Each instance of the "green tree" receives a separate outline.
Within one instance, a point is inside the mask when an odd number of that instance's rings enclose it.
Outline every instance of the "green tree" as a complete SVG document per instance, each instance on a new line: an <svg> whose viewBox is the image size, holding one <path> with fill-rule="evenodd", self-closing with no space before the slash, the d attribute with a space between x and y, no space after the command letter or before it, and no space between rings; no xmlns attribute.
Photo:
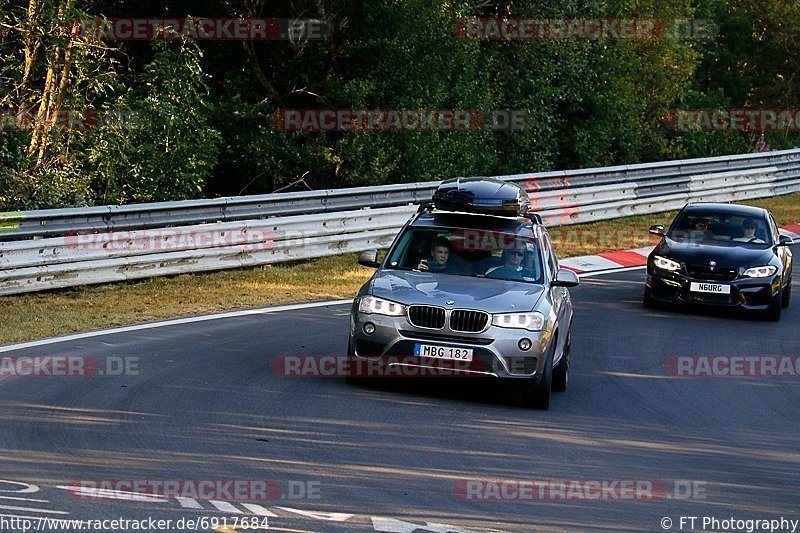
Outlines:
<svg viewBox="0 0 800 533"><path fill-rule="evenodd" d="M94 168L95 189L102 203L121 203L187 199L200 197L205 183L217 162L222 140L219 132L211 126L212 108L205 76L200 65L201 51L194 45L184 43L176 47L157 42L154 58L145 67L135 86L104 111L104 116L111 118L93 133L90 140L90 160Z"/></svg>

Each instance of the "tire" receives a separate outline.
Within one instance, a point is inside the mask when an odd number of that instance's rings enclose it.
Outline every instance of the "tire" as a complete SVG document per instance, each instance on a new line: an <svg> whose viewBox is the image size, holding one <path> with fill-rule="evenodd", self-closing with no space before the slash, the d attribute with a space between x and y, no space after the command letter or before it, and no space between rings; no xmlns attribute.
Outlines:
<svg viewBox="0 0 800 533"><path fill-rule="evenodd" d="M772 321L779 321L781 317L782 301L782 294L779 294L774 297L773 298L766 313L766 319Z"/></svg>
<svg viewBox="0 0 800 533"><path fill-rule="evenodd" d="M345 379L346 384L356 386L366 386L368 383L367 378L351 376L347 375Z"/></svg>
<svg viewBox="0 0 800 533"><path fill-rule="evenodd" d="M553 370L552 389L559 392L566 391L568 384L571 347L571 332L567 334L567 339L561 359L559 363Z"/></svg>
<svg viewBox="0 0 800 533"><path fill-rule="evenodd" d="M531 387L527 403L534 408L541 410L548 410L550 406L550 402L553 376L553 355L554 349L549 351L545 364L542 377L538 385Z"/></svg>
<svg viewBox="0 0 800 533"><path fill-rule="evenodd" d="M643 306L646 308L655 308L657 304L655 300L652 298L649 287L645 287L644 291L643 300Z"/></svg>
<svg viewBox="0 0 800 533"><path fill-rule="evenodd" d="M790 302L792 285L791 286L792 281L791 278L788 282L787 286L783 289L782 293L781 302L781 307L786 308L788 307Z"/></svg>

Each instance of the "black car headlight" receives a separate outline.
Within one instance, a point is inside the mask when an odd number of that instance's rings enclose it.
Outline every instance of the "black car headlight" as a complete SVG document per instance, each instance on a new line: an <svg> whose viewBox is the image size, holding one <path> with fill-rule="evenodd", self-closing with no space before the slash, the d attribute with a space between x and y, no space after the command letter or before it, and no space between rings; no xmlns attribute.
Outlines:
<svg viewBox="0 0 800 533"><path fill-rule="evenodd" d="M681 267L680 263L662 256L656 255L652 257L654 266L663 270L674 272L679 271Z"/></svg>
<svg viewBox="0 0 800 533"><path fill-rule="evenodd" d="M745 270L742 274L743 277L758 278L764 278L769 277L773 275L777 272L777 267L771 265L762 266L752 267Z"/></svg>

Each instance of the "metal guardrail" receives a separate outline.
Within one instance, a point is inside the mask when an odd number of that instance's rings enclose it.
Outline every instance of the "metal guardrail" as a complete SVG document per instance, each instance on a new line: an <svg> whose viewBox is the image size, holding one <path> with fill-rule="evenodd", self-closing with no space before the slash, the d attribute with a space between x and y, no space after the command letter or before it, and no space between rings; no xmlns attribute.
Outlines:
<svg viewBox="0 0 800 533"><path fill-rule="evenodd" d="M416 208L413 204L430 198L439 181L371 187L131 205L33 211L0 214L0 295L175 274L251 266L338 254L373 247L385 247ZM528 190L534 207L549 225L570 224L678 209L689 201L730 201L773 196L800 191L800 149L783 151L577 170L503 176L498 178L519 183Z"/></svg>

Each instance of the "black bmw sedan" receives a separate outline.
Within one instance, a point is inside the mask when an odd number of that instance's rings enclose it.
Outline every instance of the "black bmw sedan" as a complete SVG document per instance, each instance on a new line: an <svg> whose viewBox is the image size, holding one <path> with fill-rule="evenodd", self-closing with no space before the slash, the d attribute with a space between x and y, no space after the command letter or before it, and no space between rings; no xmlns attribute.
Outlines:
<svg viewBox="0 0 800 533"><path fill-rule="evenodd" d="M644 305L650 307L660 303L680 303L735 307L762 312L769 319L779 321L782 307L788 307L791 293L792 254L790 248L793 241L790 237L781 235L772 215L765 209L750 206L715 203L689 203L680 211L667 232L662 225L651 226L650 233L661 236L661 240L648 257Z"/></svg>

